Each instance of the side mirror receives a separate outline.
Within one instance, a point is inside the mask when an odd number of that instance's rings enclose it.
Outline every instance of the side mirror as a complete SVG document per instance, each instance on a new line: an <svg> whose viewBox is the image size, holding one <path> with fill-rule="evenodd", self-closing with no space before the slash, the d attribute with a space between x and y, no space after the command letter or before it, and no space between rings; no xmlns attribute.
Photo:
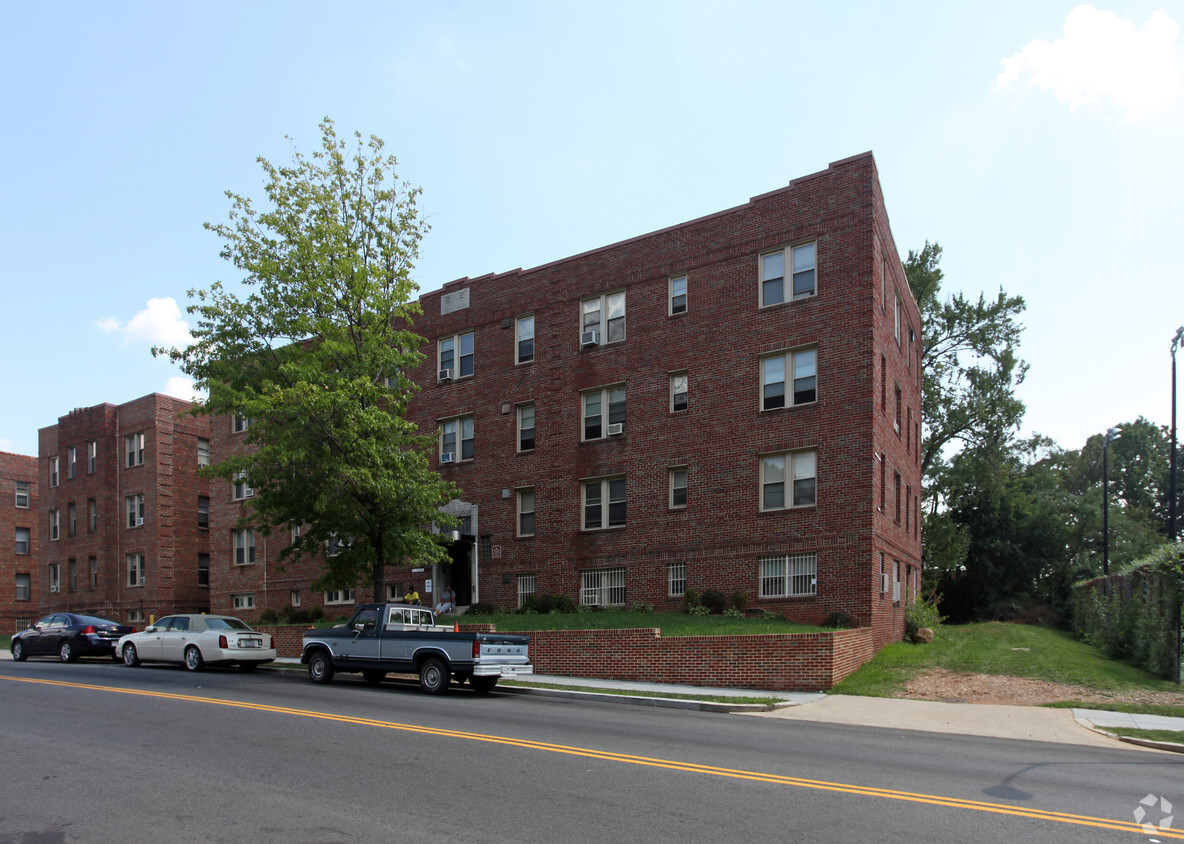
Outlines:
<svg viewBox="0 0 1184 844"><path fill-rule="evenodd" d="M145 627L144 632L149 633L156 632L157 629L155 625L149 625Z"/></svg>

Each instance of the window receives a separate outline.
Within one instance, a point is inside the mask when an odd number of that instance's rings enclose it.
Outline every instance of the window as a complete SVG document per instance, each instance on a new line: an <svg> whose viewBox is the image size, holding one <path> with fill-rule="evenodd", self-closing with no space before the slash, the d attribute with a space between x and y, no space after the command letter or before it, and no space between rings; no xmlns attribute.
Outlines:
<svg viewBox="0 0 1184 844"><path fill-rule="evenodd" d="M517 575L517 606L520 607L524 606L527 598L532 595L536 594L536 576L534 573Z"/></svg>
<svg viewBox="0 0 1184 844"><path fill-rule="evenodd" d="M209 587L210 563L210 555L206 553L199 553L197 557L197 582L199 586Z"/></svg>
<svg viewBox="0 0 1184 844"><path fill-rule="evenodd" d="M197 466L210 466L210 444L208 439L204 438L198 438L197 443Z"/></svg>
<svg viewBox="0 0 1184 844"><path fill-rule="evenodd" d="M474 372L474 336L473 332L468 332L439 340L439 380L451 379L472 376Z"/></svg>
<svg viewBox="0 0 1184 844"><path fill-rule="evenodd" d="M50 510L48 514L49 526L49 537L51 541L55 541L59 539L60 522L59 511L55 510Z"/></svg>
<svg viewBox="0 0 1184 844"><path fill-rule="evenodd" d="M15 507L21 509L28 509L30 506L30 483L26 481L15 481Z"/></svg>
<svg viewBox="0 0 1184 844"><path fill-rule="evenodd" d="M899 560L893 559L893 572L892 599L894 603L900 603L900 569L901 565Z"/></svg>
<svg viewBox="0 0 1184 844"><path fill-rule="evenodd" d="M904 501L905 514L904 517L904 525L907 533L911 528L911 516L912 490L911 485L906 485Z"/></svg>
<svg viewBox="0 0 1184 844"><path fill-rule="evenodd" d="M816 244L812 242L761 254L759 262L760 286L760 306L764 307L788 301L785 294L785 266L787 259L791 262L792 274L792 300L813 296L816 292Z"/></svg>
<svg viewBox="0 0 1184 844"><path fill-rule="evenodd" d="M59 458L55 456L48 458L49 476L49 484L50 488L59 486Z"/></svg>
<svg viewBox="0 0 1184 844"><path fill-rule="evenodd" d="M253 497L253 488L247 484L245 472L239 471L235 476L235 481L233 487L233 499L238 500Z"/></svg>
<svg viewBox="0 0 1184 844"><path fill-rule="evenodd" d="M881 451L879 455L880 467L880 492L879 511L884 513L885 509L887 483L886 482L886 454Z"/></svg>
<svg viewBox="0 0 1184 844"><path fill-rule="evenodd" d="M688 376L686 372L672 374L670 377L670 411L673 412L685 411L688 407L689 398L688 395Z"/></svg>
<svg viewBox="0 0 1184 844"><path fill-rule="evenodd" d="M609 343L623 341L626 336L625 311L626 303L624 290L581 301L581 345L585 345L586 339L592 343Z"/></svg>
<svg viewBox="0 0 1184 844"><path fill-rule="evenodd" d="M444 421L441 426L440 442L441 454L441 463L454 462L461 460L473 460L475 451L474 418L470 416Z"/></svg>
<svg viewBox="0 0 1184 844"><path fill-rule="evenodd" d="M678 467L670 470L670 495L669 506L672 508L682 508L686 506L687 502L687 479L688 471L686 467Z"/></svg>
<svg viewBox="0 0 1184 844"><path fill-rule="evenodd" d="M49 564L48 570L49 590L52 593L60 592L60 564Z"/></svg>
<svg viewBox="0 0 1184 844"><path fill-rule="evenodd" d="M255 606L255 598L254 594L248 593L242 593L232 595L233 608L237 610L246 609L253 609Z"/></svg>
<svg viewBox="0 0 1184 844"><path fill-rule="evenodd" d="M517 411L518 433L518 452L534 450L536 441L535 408L533 403L519 405Z"/></svg>
<svg viewBox="0 0 1184 844"><path fill-rule="evenodd" d="M762 558L759 563L760 597L794 597L815 595L817 587L817 558L815 553L787 555Z"/></svg>
<svg viewBox="0 0 1184 844"><path fill-rule="evenodd" d="M671 563L667 565L668 585L668 595L672 597L678 597L684 595L686 590L686 563Z"/></svg>
<svg viewBox="0 0 1184 844"><path fill-rule="evenodd" d="M899 348L901 342L901 322L900 297L898 289L894 294L894 338Z"/></svg>
<svg viewBox="0 0 1184 844"><path fill-rule="evenodd" d="M895 497L894 514L894 520L898 525L901 521L901 484L902 478L900 473L894 470L893 474L894 478Z"/></svg>
<svg viewBox="0 0 1184 844"><path fill-rule="evenodd" d="M132 528L144 525L145 505L145 496L141 494L126 497L127 527Z"/></svg>
<svg viewBox="0 0 1184 844"><path fill-rule="evenodd" d="M687 278L686 274L670 278L669 287L669 311L670 315L675 315L687 312Z"/></svg>
<svg viewBox="0 0 1184 844"><path fill-rule="evenodd" d="M518 525L518 536L533 536L535 532L535 494L532 488L518 490L517 495Z"/></svg>
<svg viewBox="0 0 1184 844"><path fill-rule="evenodd" d="M131 467L142 465L144 459L145 437L144 433L128 435L125 439L126 443L127 466Z"/></svg>
<svg viewBox="0 0 1184 844"><path fill-rule="evenodd" d="M601 529L607 527L620 527L626 525L626 478L606 478L583 482L583 530Z"/></svg>
<svg viewBox="0 0 1184 844"><path fill-rule="evenodd" d="M302 533L302 528L300 524L295 524L290 527L290 542L293 544L297 542L300 538Z"/></svg>
<svg viewBox="0 0 1184 844"><path fill-rule="evenodd" d="M68 535L72 536L76 535L76 508L74 502L69 502L67 506L67 525Z"/></svg>
<svg viewBox="0 0 1184 844"><path fill-rule="evenodd" d="M300 607L302 600L301 592L298 590L290 590L290 602L293 607Z"/></svg>
<svg viewBox="0 0 1184 844"><path fill-rule="evenodd" d="M911 453L913 424L912 419L912 410L910 405L907 409L907 422L905 427L906 439L906 453Z"/></svg>
<svg viewBox="0 0 1184 844"><path fill-rule="evenodd" d="M817 369L817 349L809 348L793 351L781 352L761 359L762 411L813 402L817 399L816 381ZM787 373L792 373L792 390L787 398Z"/></svg>
<svg viewBox="0 0 1184 844"><path fill-rule="evenodd" d="M246 431L249 427L250 420L246 417L239 414L235 414L232 419L232 433L241 433Z"/></svg>
<svg viewBox="0 0 1184 844"><path fill-rule="evenodd" d="M899 437L901 428L902 396L902 392L899 384L895 384L894 391L895 402L894 417L894 430Z"/></svg>
<svg viewBox="0 0 1184 844"><path fill-rule="evenodd" d="M889 588L889 582L886 567L885 556L884 552L880 552L880 587L881 593L887 593Z"/></svg>
<svg viewBox="0 0 1184 844"><path fill-rule="evenodd" d="M77 465L77 448L73 446L67 448L67 475L68 479L72 479L76 477Z"/></svg>
<svg viewBox="0 0 1184 844"><path fill-rule="evenodd" d="M581 580L580 603L584 605L601 606L624 605L626 600L625 589L625 568L620 568L596 570L581 571Z"/></svg>
<svg viewBox="0 0 1184 844"><path fill-rule="evenodd" d="M626 390L624 385L607 387L582 394L583 436L584 441L603 438L610 433L623 433L623 427L626 417ZM607 405L607 428L604 423L605 409Z"/></svg>
<svg viewBox="0 0 1184 844"><path fill-rule="evenodd" d="M234 564L238 566L255 563L255 532L253 528L244 528L233 531L234 549Z"/></svg>
<svg viewBox="0 0 1184 844"><path fill-rule="evenodd" d="M97 468L97 441L89 441L87 447L87 452L88 466L87 468L88 474L92 474L96 472Z"/></svg>
<svg viewBox="0 0 1184 844"><path fill-rule="evenodd" d="M94 533L97 529L97 500L92 498L87 500L88 516L88 530Z"/></svg>
<svg viewBox="0 0 1184 844"><path fill-rule="evenodd" d="M27 573L17 573L15 576L15 601L27 601L31 600L31 575Z"/></svg>
<svg viewBox="0 0 1184 844"><path fill-rule="evenodd" d="M521 317L516 320L516 364L533 362L535 354L534 345L535 332L534 315Z"/></svg>
<svg viewBox="0 0 1184 844"><path fill-rule="evenodd" d="M327 538L325 544L325 550L326 556L332 557L339 556L347 547L347 543L342 540L335 534L331 533Z"/></svg>
<svg viewBox="0 0 1184 844"><path fill-rule="evenodd" d="M205 496L199 496L197 507L197 524L200 529L208 529L209 525L210 503L209 497Z"/></svg>
<svg viewBox="0 0 1184 844"><path fill-rule="evenodd" d="M15 527L15 553L21 555L26 555L30 553L31 543L30 529L25 527Z"/></svg>
<svg viewBox="0 0 1184 844"><path fill-rule="evenodd" d="M354 589L341 589L337 590L329 590L324 593L324 603L329 604L342 604L354 602Z"/></svg>
<svg viewBox="0 0 1184 844"><path fill-rule="evenodd" d="M126 556L128 579L127 583L129 587L143 586L146 582L145 561L143 554L133 553Z"/></svg>
<svg viewBox="0 0 1184 844"><path fill-rule="evenodd" d="M816 505L816 452L811 450L763 457L761 463L762 511Z"/></svg>
<svg viewBox="0 0 1184 844"><path fill-rule="evenodd" d="M68 560L68 585L71 592L77 591L77 580L76 561L72 558Z"/></svg>
<svg viewBox="0 0 1184 844"><path fill-rule="evenodd" d="M89 578L89 585L92 590L98 588L99 577L98 566L98 561L96 556L91 556L88 558Z"/></svg>

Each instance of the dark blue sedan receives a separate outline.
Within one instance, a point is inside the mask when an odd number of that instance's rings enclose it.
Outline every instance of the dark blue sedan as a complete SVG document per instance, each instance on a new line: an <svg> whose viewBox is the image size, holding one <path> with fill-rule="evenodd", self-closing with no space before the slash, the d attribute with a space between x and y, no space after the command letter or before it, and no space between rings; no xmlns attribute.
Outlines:
<svg viewBox="0 0 1184 844"><path fill-rule="evenodd" d="M104 656L118 659L114 645L120 637L135 631L133 627L103 618L66 612L48 614L31 627L12 636L10 649L14 660L21 661L31 656L55 656L62 662L75 662L81 656Z"/></svg>

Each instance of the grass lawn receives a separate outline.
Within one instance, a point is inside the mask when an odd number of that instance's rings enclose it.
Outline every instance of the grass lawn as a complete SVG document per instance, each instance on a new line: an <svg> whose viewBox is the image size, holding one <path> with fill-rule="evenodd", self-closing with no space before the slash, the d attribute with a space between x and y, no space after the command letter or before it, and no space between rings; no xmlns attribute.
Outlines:
<svg viewBox="0 0 1184 844"><path fill-rule="evenodd" d="M464 624L481 623L494 624L499 632L510 632L540 630L659 628L663 636L691 636L782 633L818 633L820 628L782 619L746 618L732 618L721 616L697 616L680 613L645 613L628 610L604 610L600 612L540 614L512 614L474 615L470 613L454 618ZM439 623L449 623L451 616L443 616Z"/></svg>
<svg viewBox="0 0 1184 844"><path fill-rule="evenodd" d="M1123 736L1161 742L1169 742L1179 744L1184 744L1184 732L1161 730L1148 730L1120 727L1105 727L1106 731Z"/></svg>
<svg viewBox="0 0 1184 844"><path fill-rule="evenodd" d="M935 642L929 645L894 643L884 648L876 658L836 686L834 692L844 694L890 697L902 692L909 677L930 668L941 668L960 673L977 673L1026 677L1108 691L1148 690L1181 693L1184 689L1180 686L1122 662L1110 660L1096 649L1074 639L1066 632L1035 626L1009 623L988 622L975 624L942 627ZM1093 704L1077 704L1084 707L1104 708ZM1148 707L1141 706L1135 711L1148 711ZM1162 714L1184 715L1183 711Z"/></svg>

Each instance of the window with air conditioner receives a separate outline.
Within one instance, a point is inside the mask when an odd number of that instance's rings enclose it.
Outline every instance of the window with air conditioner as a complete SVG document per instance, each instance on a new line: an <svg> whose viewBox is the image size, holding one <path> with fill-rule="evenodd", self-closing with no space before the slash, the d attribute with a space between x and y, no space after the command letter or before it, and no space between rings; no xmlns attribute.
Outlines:
<svg viewBox="0 0 1184 844"><path fill-rule="evenodd" d="M439 380L442 381L468 377L474 375L474 333L470 331L442 338L438 342L438 360Z"/></svg>
<svg viewBox="0 0 1184 844"><path fill-rule="evenodd" d="M623 341L626 335L625 311L626 307L625 291L622 290L583 300L581 304L580 339L581 345L605 344Z"/></svg>
<svg viewBox="0 0 1184 844"><path fill-rule="evenodd" d="M475 454L475 438L474 419L471 415L442 421L440 429L440 463L446 463L473 460Z"/></svg>
<svg viewBox="0 0 1184 844"><path fill-rule="evenodd" d="M624 384L590 390L582 394L582 440L587 441L623 433L623 426L626 421L626 390Z"/></svg>

